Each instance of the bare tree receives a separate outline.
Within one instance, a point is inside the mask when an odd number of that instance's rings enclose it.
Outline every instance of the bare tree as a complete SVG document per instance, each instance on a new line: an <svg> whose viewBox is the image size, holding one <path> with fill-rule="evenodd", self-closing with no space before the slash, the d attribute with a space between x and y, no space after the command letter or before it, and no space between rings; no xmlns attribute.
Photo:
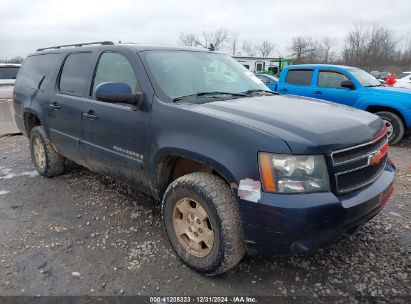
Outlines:
<svg viewBox="0 0 411 304"><path fill-rule="evenodd" d="M367 68L371 69L390 64L393 60L393 55L397 52L398 41L395 37L392 31L377 24L370 24L360 23L358 24L354 24L348 34L345 40L345 45L343 51L343 57L346 64Z"/></svg>
<svg viewBox="0 0 411 304"><path fill-rule="evenodd" d="M294 57L295 59L294 58L295 63L303 63L308 62L313 56L314 58L313 53L316 52L315 42L312 38L308 37L300 36L296 36L298 37L293 37L291 45L289 48L289 50Z"/></svg>
<svg viewBox="0 0 411 304"><path fill-rule="evenodd" d="M261 43L261 44L257 46L257 49L260 53L262 57L268 57L273 51L275 47L275 44L270 42L266 40Z"/></svg>
<svg viewBox="0 0 411 304"><path fill-rule="evenodd" d="M256 48L251 43L247 41L243 41L242 50L247 56L255 56L256 52Z"/></svg>
<svg viewBox="0 0 411 304"><path fill-rule="evenodd" d="M239 33L236 31L232 31L231 36L232 55L235 55L236 53L239 37Z"/></svg>
<svg viewBox="0 0 411 304"><path fill-rule="evenodd" d="M181 33L179 36L179 38L178 43L182 45L192 47L196 47L197 45L197 40L194 34L190 33Z"/></svg>
<svg viewBox="0 0 411 304"><path fill-rule="evenodd" d="M223 45L228 39L228 30L221 28L217 30L209 32L204 31L199 34L191 33L181 33L179 37L179 43L186 46L200 46L204 48L212 48L216 50L220 49Z"/></svg>
<svg viewBox="0 0 411 304"><path fill-rule="evenodd" d="M336 52L334 49L336 44L335 40L329 37L325 37L320 40L319 44L318 53L319 56L318 61L323 63L327 63L334 62L336 58Z"/></svg>

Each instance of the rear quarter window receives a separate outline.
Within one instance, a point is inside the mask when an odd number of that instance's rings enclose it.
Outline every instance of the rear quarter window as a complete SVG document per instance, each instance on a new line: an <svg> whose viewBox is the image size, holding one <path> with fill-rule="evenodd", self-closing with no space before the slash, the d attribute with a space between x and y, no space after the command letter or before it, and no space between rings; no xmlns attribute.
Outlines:
<svg viewBox="0 0 411 304"><path fill-rule="evenodd" d="M311 84L311 82L313 74L313 70L307 69L290 69L287 74L285 82L289 84L299 85L303 86L307 86Z"/></svg>
<svg viewBox="0 0 411 304"><path fill-rule="evenodd" d="M66 59L63 65L60 78L59 84L59 88L60 92L72 95L85 96L87 91L88 84L90 76L92 57L92 53L88 52L81 52L77 53L71 53Z"/></svg>
<svg viewBox="0 0 411 304"><path fill-rule="evenodd" d="M16 82L16 86L22 86L27 88L36 89L44 87L46 83L50 81L50 75L53 71L54 67L55 68L60 57L61 54L51 53L49 54L35 55L27 57L22 66L17 78Z"/></svg>

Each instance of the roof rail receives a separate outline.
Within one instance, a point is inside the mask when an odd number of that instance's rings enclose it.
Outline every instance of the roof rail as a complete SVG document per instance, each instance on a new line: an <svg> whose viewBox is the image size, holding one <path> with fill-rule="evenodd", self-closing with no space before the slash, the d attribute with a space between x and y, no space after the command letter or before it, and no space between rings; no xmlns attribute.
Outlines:
<svg viewBox="0 0 411 304"><path fill-rule="evenodd" d="M98 42L82 43L75 44L63 45L48 47L44 48L40 48L35 51L41 51L51 49L58 49L66 47L80 47L88 45L113 45L115 44L111 41L102 41Z"/></svg>

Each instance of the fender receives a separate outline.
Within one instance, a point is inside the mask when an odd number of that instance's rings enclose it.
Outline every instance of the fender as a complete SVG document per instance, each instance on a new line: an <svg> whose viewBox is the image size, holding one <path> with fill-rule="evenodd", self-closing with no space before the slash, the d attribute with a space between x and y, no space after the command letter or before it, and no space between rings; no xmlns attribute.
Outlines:
<svg viewBox="0 0 411 304"><path fill-rule="evenodd" d="M403 110L408 109L407 106L407 102L396 96L391 95L369 94L365 95L364 93L360 93L360 97L354 107L364 110L371 106L379 106L391 108L396 110L400 112ZM389 100L386 99L388 98Z"/></svg>
<svg viewBox="0 0 411 304"><path fill-rule="evenodd" d="M157 152L153 157L151 162L150 171L150 183L153 188L158 190L157 177L157 173L159 166L160 160L166 157L174 156L178 157L182 157L196 161L205 165L211 168L220 174L224 178L226 182L230 184L236 181L234 177L231 173L228 168L221 163L207 156L187 150L173 147L166 147L157 151Z"/></svg>

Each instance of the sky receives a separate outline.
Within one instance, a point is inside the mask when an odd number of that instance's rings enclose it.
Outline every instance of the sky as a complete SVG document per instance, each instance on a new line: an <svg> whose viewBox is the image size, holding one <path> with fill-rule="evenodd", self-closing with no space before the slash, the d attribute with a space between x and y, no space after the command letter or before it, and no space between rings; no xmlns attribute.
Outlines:
<svg viewBox="0 0 411 304"><path fill-rule="evenodd" d="M50 0L0 0L0 60L17 56L24 57L38 48L54 45L103 40L157 44L177 44L179 34L183 32L192 32L213 31L221 27L239 33L240 49L243 40L256 44L268 39L276 45L274 56L286 56L292 37L302 35L320 39L326 35L338 41L340 47L351 25L360 22L379 23L393 30L400 39L411 33L411 0L396 0L392 1L382 0L290 0L286 1L268 0L161 0L70 0L66 1ZM226 46L224 50L230 53L230 48Z"/></svg>

